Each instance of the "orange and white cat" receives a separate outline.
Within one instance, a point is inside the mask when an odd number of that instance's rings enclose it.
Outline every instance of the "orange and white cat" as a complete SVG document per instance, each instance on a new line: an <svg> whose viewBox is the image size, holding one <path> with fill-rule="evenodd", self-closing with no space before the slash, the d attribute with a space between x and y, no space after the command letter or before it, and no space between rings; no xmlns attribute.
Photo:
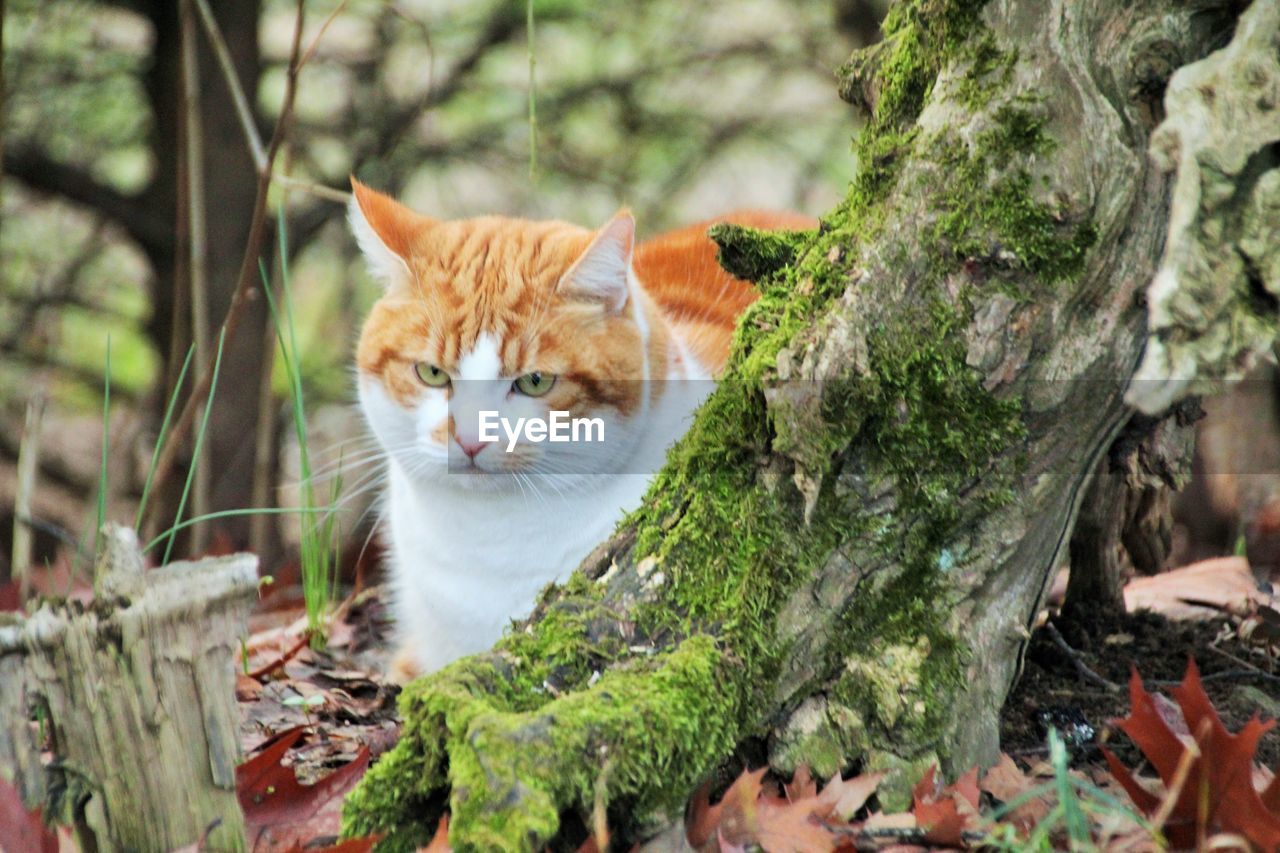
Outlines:
<svg viewBox="0 0 1280 853"><path fill-rule="evenodd" d="M359 399L365 416L389 463L383 511L389 537L389 577L401 645L397 676L431 671L493 643L512 619L527 614L543 585L566 577L638 501L669 446L682 434L725 360L736 318L757 297L753 288L720 269L704 222L635 246L633 217L623 210L596 232L562 222L488 217L458 221L436 221L354 181L349 221L370 269L385 290L364 324L357 353ZM548 419L553 411L601 422L604 441L482 441L483 412L505 419ZM813 228L813 220L794 214L741 213L720 220L767 228Z"/></svg>

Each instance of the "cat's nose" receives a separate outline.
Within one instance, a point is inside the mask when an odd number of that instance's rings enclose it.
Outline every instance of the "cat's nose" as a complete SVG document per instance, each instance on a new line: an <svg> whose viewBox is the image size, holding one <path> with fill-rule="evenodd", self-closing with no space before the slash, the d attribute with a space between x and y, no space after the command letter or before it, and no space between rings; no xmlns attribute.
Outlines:
<svg viewBox="0 0 1280 853"><path fill-rule="evenodd" d="M455 440L467 457L473 459L482 450L488 446L489 442L483 442L478 439L470 440L455 435Z"/></svg>

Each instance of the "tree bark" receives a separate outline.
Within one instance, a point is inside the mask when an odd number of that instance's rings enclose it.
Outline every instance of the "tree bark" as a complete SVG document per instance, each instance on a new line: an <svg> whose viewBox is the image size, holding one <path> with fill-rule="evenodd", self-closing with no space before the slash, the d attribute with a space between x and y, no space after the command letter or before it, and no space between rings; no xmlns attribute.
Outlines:
<svg viewBox="0 0 1280 853"><path fill-rule="evenodd" d="M637 510L563 587L548 591L531 618L492 649L409 685L402 696L404 735L347 801L346 832L381 832L389 849L409 849L429 836L442 809L451 811L450 839L459 849L536 849L603 805L615 838L626 843L678 818L689 791L738 749L761 752L783 773L804 762L821 775L853 764L889 771L880 796L892 808L930 762L953 774L997 756L997 713L1013 681L1051 569L1063 559L1091 476L1132 414L1123 399L1146 343L1142 300L1165 243L1171 181L1146 155L1170 74L1230 40L1238 3L1168 2L903 0L889 11L883 43L853 56L840 90L871 113L857 144L859 171L844 202L812 233L782 237L723 227L715 234L730 270L756 278L763 296L744 318L727 373Z"/></svg>

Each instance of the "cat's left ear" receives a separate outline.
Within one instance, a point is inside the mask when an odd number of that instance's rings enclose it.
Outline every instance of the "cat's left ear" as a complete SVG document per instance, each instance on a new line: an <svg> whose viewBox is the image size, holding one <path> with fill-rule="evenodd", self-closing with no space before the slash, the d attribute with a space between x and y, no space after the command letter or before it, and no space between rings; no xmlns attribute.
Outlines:
<svg viewBox="0 0 1280 853"><path fill-rule="evenodd" d="M411 278L408 259L415 242L424 230L434 224L434 220L417 213L389 196L369 188L352 177L351 181L353 192L348 211L349 223L373 277L389 289L408 283Z"/></svg>
<svg viewBox="0 0 1280 853"><path fill-rule="evenodd" d="M623 209L598 231L589 246L561 279L560 288L563 293L579 299L601 303L609 313L618 313L625 305L629 295L628 277L635 237L635 223L630 211Z"/></svg>

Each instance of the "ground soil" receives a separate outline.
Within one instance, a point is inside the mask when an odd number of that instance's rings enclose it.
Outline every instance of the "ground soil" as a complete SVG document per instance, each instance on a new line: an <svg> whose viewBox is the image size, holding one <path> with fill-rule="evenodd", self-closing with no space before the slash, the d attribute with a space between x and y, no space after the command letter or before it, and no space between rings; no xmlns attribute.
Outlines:
<svg viewBox="0 0 1280 853"><path fill-rule="evenodd" d="M1240 640L1240 621L1175 622L1153 613L1142 612L1115 616L1089 616L1055 623L1063 640L1075 651L1077 660L1098 676L1126 689L1111 691L1080 674L1076 665L1045 628L1036 632L1027 651L1023 671L1002 712L1002 749L1015 757L1033 761L1046 755L1046 720L1056 721L1058 727L1083 734L1071 754L1076 765L1103 763L1097 744L1105 744L1131 767L1143 764L1139 751L1111 722L1129 713L1128 682L1132 667L1137 667L1148 691L1165 693L1183 678L1189 659L1194 658L1202 675L1205 689L1229 731L1236 732L1255 714L1274 718L1280 705L1280 678L1267 670L1276 661L1255 645ZM1280 766L1280 730L1274 728L1263 737L1257 756L1258 763L1273 770ZM1089 727L1095 736L1087 737Z"/></svg>

